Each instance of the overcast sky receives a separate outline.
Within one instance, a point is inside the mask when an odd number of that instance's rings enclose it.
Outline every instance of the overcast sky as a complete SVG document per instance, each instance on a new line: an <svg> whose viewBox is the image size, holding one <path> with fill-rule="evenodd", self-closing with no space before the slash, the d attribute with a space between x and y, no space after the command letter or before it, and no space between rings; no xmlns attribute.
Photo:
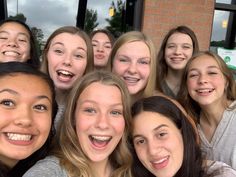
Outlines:
<svg viewBox="0 0 236 177"><path fill-rule="evenodd" d="M53 31L59 27L66 25L76 25L76 18L78 6L78 0L20 0L7 0L8 15L16 15L18 9L18 14L19 13L23 13L26 16L27 20L26 22L32 27L34 26L43 30L46 39ZM112 0L88 0L87 8L89 9L93 8L94 9L96 8L98 14L99 28L106 26L105 18L109 18L109 12L108 10L111 4ZM226 29L222 27L222 21L227 20L229 16L229 12L215 11L214 22L212 34L212 40L221 40L225 37ZM223 2L228 3L232 0L216 0L216 2ZM18 8L17 7L17 1L18 1Z"/></svg>

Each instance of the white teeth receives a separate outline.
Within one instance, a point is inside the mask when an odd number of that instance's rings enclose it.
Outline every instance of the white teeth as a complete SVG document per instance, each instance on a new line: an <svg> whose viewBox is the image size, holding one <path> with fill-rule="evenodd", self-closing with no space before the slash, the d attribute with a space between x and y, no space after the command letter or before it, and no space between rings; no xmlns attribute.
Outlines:
<svg viewBox="0 0 236 177"><path fill-rule="evenodd" d="M7 133L8 138L11 140L15 140L28 141L30 140L32 136L31 135L27 135L12 133Z"/></svg>
<svg viewBox="0 0 236 177"><path fill-rule="evenodd" d="M168 159L168 157L166 157L157 161L152 162L157 164L160 163L161 163Z"/></svg>
<svg viewBox="0 0 236 177"><path fill-rule="evenodd" d="M139 79L128 77L124 77L125 80L129 82L133 82L134 83L139 81Z"/></svg>
<svg viewBox="0 0 236 177"><path fill-rule="evenodd" d="M73 74L69 72L64 70L61 70L57 72L60 74L66 75L70 76L73 75Z"/></svg>
<svg viewBox="0 0 236 177"><path fill-rule="evenodd" d="M92 136L93 139L101 141L106 141L110 139L110 137L104 136Z"/></svg>
<svg viewBox="0 0 236 177"><path fill-rule="evenodd" d="M19 54L19 53L12 51L6 51L5 50L4 55L9 56L18 56Z"/></svg>
<svg viewBox="0 0 236 177"><path fill-rule="evenodd" d="M198 89L197 92L202 93L208 93L214 90L215 89Z"/></svg>

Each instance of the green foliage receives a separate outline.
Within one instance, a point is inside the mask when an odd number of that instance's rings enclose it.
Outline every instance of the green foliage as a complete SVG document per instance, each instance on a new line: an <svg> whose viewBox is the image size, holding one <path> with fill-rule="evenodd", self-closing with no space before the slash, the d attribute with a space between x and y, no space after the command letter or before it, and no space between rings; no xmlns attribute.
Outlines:
<svg viewBox="0 0 236 177"><path fill-rule="evenodd" d="M88 34L92 32L99 24L97 21L97 12L96 10L88 9L86 11L85 22L84 29Z"/></svg>
<svg viewBox="0 0 236 177"><path fill-rule="evenodd" d="M109 19L107 17L106 20L107 21L109 25L106 27L115 37L119 37L123 32L125 32L124 15L125 7L125 3L122 2L122 0L117 0L117 4L115 5L114 1L112 1L111 7L113 7L115 11L114 15Z"/></svg>
<svg viewBox="0 0 236 177"><path fill-rule="evenodd" d="M36 47L39 54L41 56L44 45L43 42L44 35L42 29L40 29L36 27L32 27L31 30L36 40L35 39L36 45Z"/></svg>
<svg viewBox="0 0 236 177"><path fill-rule="evenodd" d="M24 15L25 14L20 13L14 16L9 16L9 18L14 19L21 21L25 23L27 19Z"/></svg>

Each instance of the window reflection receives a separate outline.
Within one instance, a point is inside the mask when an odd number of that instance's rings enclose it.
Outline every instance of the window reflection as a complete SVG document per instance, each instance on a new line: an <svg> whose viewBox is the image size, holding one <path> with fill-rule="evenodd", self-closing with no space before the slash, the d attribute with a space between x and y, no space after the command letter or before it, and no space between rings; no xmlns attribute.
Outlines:
<svg viewBox="0 0 236 177"><path fill-rule="evenodd" d="M7 0L8 17L9 16L16 16L18 11L18 15L21 14L26 18L26 22L29 26L34 27L35 27L42 30L44 37L45 41L49 35L56 29L62 26L69 25L75 25L76 23L76 17L78 5L79 0L43 0L45 1L39 0Z"/></svg>

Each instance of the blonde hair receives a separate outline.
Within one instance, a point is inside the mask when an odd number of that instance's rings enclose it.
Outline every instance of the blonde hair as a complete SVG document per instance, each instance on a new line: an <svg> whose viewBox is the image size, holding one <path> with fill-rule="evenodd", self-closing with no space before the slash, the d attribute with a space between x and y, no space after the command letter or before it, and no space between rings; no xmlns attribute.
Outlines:
<svg viewBox="0 0 236 177"><path fill-rule="evenodd" d="M112 70L114 58L116 54L120 47L127 43L133 42L140 41L144 42L147 46L149 48L151 61L150 64L151 66L150 71L151 71L149 76L147 84L143 92L142 97L148 97L152 95L154 93L156 85L156 72L157 74L156 67L157 63L156 59L157 55L155 46L153 42L148 36L141 32L137 31L130 31L132 32L128 32L119 37L115 43L110 54L110 55L107 66L108 66L107 70Z"/></svg>
<svg viewBox="0 0 236 177"><path fill-rule="evenodd" d="M76 82L69 96L68 102L64 118L61 125L59 135L59 142L60 142L58 151L56 152L56 156L60 158L60 162L62 166L66 169L69 176L84 177L94 177L94 174L92 174L92 170L89 165L89 160L86 156L82 150L76 133L75 120L75 111L77 102L82 92L92 83L97 82L107 85L115 86L120 90L122 99L123 109L123 113L125 121L125 128L124 133L120 141L109 158L109 160L114 170L111 176L114 177L131 177L131 169L132 157L130 152L128 148L127 140L130 129L131 122L130 103L129 93L124 82L117 76L107 71L95 71L86 75L78 82Z"/></svg>

